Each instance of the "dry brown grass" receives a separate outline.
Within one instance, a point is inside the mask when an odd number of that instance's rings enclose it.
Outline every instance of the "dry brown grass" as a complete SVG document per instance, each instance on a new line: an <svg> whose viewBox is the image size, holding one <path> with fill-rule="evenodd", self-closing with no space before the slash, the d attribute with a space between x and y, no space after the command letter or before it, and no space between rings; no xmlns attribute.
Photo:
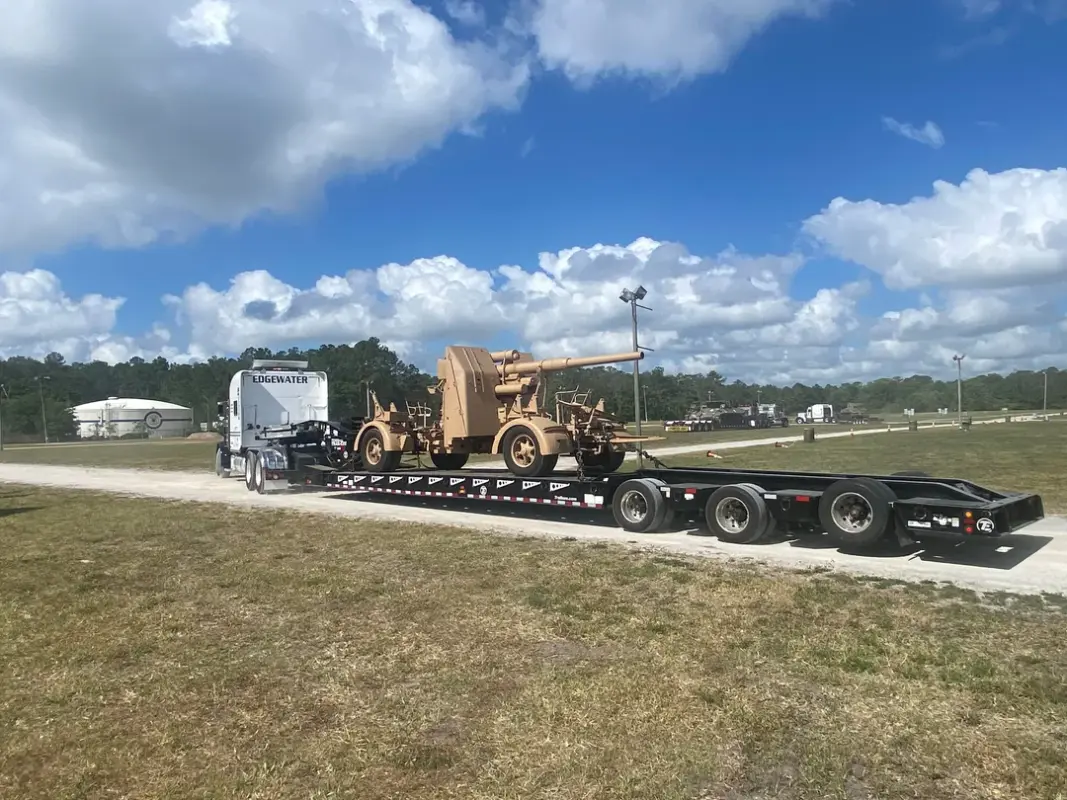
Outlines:
<svg viewBox="0 0 1067 800"><path fill-rule="evenodd" d="M1067 784L1067 655L1063 598L979 603L966 593L816 574L776 573L567 542L495 537L448 529L351 521L6 486L0 503L0 795L16 797L474 798L629 798L734 800L828 798L1056 798Z"/></svg>

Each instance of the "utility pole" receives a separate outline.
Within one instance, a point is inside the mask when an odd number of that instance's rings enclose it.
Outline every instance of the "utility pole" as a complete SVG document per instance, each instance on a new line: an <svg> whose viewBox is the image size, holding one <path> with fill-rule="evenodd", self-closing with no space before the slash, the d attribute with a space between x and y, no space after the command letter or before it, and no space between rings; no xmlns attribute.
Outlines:
<svg viewBox="0 0 1067 800"><path fill-rule="evenodd" d="M1047 369L1042 372L1044 378L1043 395L1043 414L1047 420L1047 400L1048 378Z"/></svg>
<svg viewBox="0 0 1067 800"><path fill-rule="evenodd" d="M958 374L957 381L958 419L958 424L962 429L962 362L966 354L961 354L952 356L957 365L957 370Z"/></svg>
<svg viewBox="0 0 1067 800"><path fill-rule="evenodd" d="M2 414L3 400L6 396L9 399L8 393L4 384L0 384L0 452L4 451L4 435Z"/></svg>
<svg viewBox="0 0 1067 800"><path fill-rule="evenodd" d="M644 422L648 423L648 410L649 406L647 398L647 386L642 386L642 397L644 405Z"/></svg>
<svg viewBox="0 0 1067 800"><path fill-rule="evenodd" d="M50 376L36 376L35 380L38 382L39 388L41 406L42 424L43 435L45 444L49 443L45 402L43 391L43 382L50 379Z"/></svg>
<svg viewBox="0 0 1067 800"><path fill-rule="evenodd" d="M648 349L639 347L638 332L638 316L637 311L638 307L651 311L648 307L640 305L639 301L645 298L647 291L643 286L639 285L635 290L624 289L620 295L620 300L631 305L632 317L632 339L633 351ZM640 437L642 433L641 404L641 391L639 373L639 361L635 360L633 364L634 391L635 427L636 434ZM637 463L638 469L643 469L643 458L639 450L637 456Z"/></svg>

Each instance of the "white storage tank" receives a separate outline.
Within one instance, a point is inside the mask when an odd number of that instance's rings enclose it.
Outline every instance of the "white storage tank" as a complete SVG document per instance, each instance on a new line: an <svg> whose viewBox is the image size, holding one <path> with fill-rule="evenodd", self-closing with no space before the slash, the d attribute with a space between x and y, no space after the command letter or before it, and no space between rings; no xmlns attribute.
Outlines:
<svg viewBox="0 0 1067 800"><path fill-rule="evenodd" d="M71 409L78 429L79 436L85 438L118 438L131 435L152 438L179 437L187 435L194 430L192 409L183 406L158 400L110 397L104 400L81 404Z"/></svg>

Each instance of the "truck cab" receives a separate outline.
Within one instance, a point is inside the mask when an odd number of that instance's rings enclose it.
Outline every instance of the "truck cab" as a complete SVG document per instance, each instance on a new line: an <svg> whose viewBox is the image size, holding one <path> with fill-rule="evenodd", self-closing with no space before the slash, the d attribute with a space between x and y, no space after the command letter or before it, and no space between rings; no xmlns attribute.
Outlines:
<svg viewBox="0 0 1067 800"><path fill-rule="evenodd" d="M216 473L244 472L247 454L268 446L284 428L310 421L326 421L328 416L328 383L326 372L309 370L307 361L256 359L250 369L239 370L231 377L228 400L217 405L224 432L216 458Z"/></svg>
<svg viewBox="0 0 1067 800"><path fill-rule="evenodd" d="M796 419L796 424L825 423L829 424L836 422L836 418L832 404L815 404L810 406L803 412L798 413Z"/></svg>

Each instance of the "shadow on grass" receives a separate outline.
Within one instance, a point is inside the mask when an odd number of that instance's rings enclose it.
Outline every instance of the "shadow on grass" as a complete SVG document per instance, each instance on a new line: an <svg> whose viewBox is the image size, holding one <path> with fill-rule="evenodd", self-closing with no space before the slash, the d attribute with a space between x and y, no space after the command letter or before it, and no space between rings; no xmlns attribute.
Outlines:
<svg viewBox="0 0 1067 800"><path fill-rule="evenodd" d="M800 535L780 534L747 546L755 548L785 546L811 550L832 549L848 556L868 559L891 558L904 561L915 560L1001 570L1013 569L1038 552L1053 540L1051 536L1014 534L996 540L974 539L961 541L931 540L903 548L890 538L869 549L843 548L833 542L827 534L811 534ZM589 525L604 529L618 529L609 508L602 511L535 504L518 504L473 499L412 497L354 492L314 492L330 499L414 508L423 508L477 514L488 518L499 517ZM660 534L630 534L651 540L666 533L683 534L713 539L703 522L680 520Z"/></svg>
<svg viewBox="0 0 1067 800"><path fill-rule="evenodd" d="M868 558L893 558L1003 570L1010 570L1020 565L1053 541L1053 537L1042 535L1014 534L995 539L942 540L932 539L903 547L888 538L868 549L851 549L836 545L827 534L807 534L802 536L780 535L766 539L754 546L780 545L787 543L792 547L817 550L830 548L845 555Z"/></svg>
<svg viewBox="0 0 1067 800"><path fill-rule="evenodd" d="M12 516L23 513L41 510L42 507L38 506L28 506L26 507L16 507L0 508L0 518Z"/></svg>

